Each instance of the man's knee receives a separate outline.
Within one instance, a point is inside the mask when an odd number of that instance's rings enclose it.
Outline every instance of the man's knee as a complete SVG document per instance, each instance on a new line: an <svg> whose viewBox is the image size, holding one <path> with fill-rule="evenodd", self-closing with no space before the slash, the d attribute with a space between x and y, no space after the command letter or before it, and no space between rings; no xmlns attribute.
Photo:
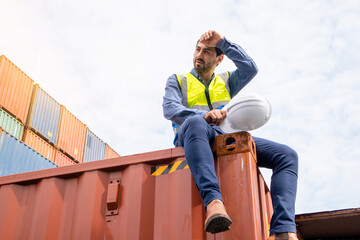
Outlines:
<svg viewBox="0 0 360 240"><path fill-rule="evenodd" d="M290 147L286 145L282 145L281 150L281 157L278 159L280 160L279 164L283 167L291 168L291 169L297 173L298 171L298 155L296 151Z"/></svg>
<svg viewBox="0 0 360 240"><path fill-rule="evenodd" d="M183 129L184 127L184 131L189 128L193 128L193 127L206 129L207 127L207 123L204 118L198 115L197 115L189 117L185 120L182 126Z"/></svg>
<svg viewBox="0 0 360 240"><path fill-rule="evenodd" d="M181 126L179 135L180 135L182 139L189 138L209 138L209 127L205 119L200 116L196 115L198 116L194 116L187 118Z"/></svg>

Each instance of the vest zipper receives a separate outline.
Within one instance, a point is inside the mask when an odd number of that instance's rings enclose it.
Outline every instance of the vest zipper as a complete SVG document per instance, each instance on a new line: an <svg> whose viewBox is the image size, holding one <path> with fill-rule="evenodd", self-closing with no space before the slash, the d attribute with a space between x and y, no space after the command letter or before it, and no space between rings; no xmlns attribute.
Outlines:
<svg viewBox="0 0 360 240"><path fill-rule="evenodd" d="M212 109L213 111L213 109L210 99L208 88L209 87L205 86L206 87L205 92L206 97L208 106L211 112Z"/></svg>

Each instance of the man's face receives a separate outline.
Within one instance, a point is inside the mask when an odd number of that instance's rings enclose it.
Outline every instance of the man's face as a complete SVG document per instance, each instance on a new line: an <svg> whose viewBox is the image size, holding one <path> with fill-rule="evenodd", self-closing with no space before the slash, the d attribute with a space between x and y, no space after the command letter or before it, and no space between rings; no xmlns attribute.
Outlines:
<svg viewBox="0 0 360 240"><path fill-rule="evenodd" d="M197 73L205 73L211 71L213 72L218 64L220 63L217 56L216 55L215 47L209 47L205 44L207 43L201 42L199 41L196 46L193 59L194 67Z"/></svg>

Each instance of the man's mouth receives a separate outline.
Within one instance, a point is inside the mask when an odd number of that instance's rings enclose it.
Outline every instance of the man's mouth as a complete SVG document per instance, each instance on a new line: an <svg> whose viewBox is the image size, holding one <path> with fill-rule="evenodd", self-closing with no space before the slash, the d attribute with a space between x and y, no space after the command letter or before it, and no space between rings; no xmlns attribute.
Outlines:
<svg viewBox="0 0 360 240"><path fill-rule="evenodd" d="M203 63L205 62L201 59L196 59L196 63Z"/></svg>

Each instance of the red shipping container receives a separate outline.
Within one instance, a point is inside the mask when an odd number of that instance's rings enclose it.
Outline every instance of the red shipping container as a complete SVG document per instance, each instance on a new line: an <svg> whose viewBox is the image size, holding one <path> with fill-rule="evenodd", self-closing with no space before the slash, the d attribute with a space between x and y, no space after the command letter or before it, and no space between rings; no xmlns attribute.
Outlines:
<svg viewBox="0 0 360 240"><path fill-rule="evenodd" d="M113 158L118 157L120 157L120 155L113 150L108 144L106 144L105 155L105 159Z"/></svg>
<svg viewBox="0 0 360 240"><path fill-rule="evenodd" d="M25 129L23 136L23 142L42 155L46 158L54 162L55 156L55 148L52 146L50 144L35 133L28 129Z"/></svg>
<svg viewBox="0 0 360 240"><path fill-rule="evenodd" d="M11 114L23 124L25 124L27 116L30 103L32 90L34 81L29 77L14 64L8 59L3 55L0 58L0 107L6 110Z"/></svg>
<svg viewBox="0 0 360 240"><path fill-rule="evenodd" d="M57 147L59 148L72 157L76 162L82 162L83 158L84 148L86 133L86 125L78 119L63 106L61 106L61 117L59 130L57 143Z"/></svg>
<svg viewBox="0 0 360 240"><path fill-rule="evenodd" d="M247 239L256 240L265 239L268 235L268 226L272 210L268 189L256 166L255 147L248 132L219 136L215 146L217 154L215 164L229 215L234 220L230 231L213 235L204 232L204 221L206 217L201 198L186 164L183 148L176 148L80 164L66 167L9 176L0 177L0 235L5 239L122 239L126 240L149 239ZM229 144L230 140L235 140L235 144Z"/></svg>
<svg viewBox="0 0 360 240"><path fill-rule="evenodd" d="M75 165L76 163L64 154L58 150L56 150L55 154L55 158L54 163L58 165L59 167L71 165Z"/></svg>

